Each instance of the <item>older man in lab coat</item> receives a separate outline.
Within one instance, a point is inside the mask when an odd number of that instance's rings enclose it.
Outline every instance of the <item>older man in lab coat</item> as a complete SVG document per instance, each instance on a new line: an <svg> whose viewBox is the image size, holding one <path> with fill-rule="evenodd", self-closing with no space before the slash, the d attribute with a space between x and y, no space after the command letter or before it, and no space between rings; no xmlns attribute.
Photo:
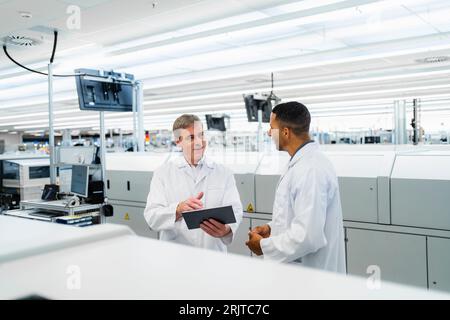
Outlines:
<svg viewBox="0 0 450 320"><path fill-rule="evenodd" d="M290 161L279 181L275 197L272 220L269 224L258 226L249 232L249 240L246 245L257 255L264 255L265 259L281 262L292 262L307 266L341 273L345 273L345 261L343 223L338 183L334 168L325 155L319 150L319 146L309 137L310 115L308 110L303 104L296 102L287 102L279 105L274 108L271 115L269 134L280 151L287 151L291 157Z"/></svg>
<svg viewBox="0 0 450 320"><path fill-rule="evenodd" d="M160 239L219 251L226 252L228 246L232 241L242 217L242 207L233 174L230 170L221 165L214 162L205 155L206 144L202 124L198 116L185 114L176 119L173 126L173 130L176 143L183 150L182 154L176 157L156 170L152 180L144 215L149 226L154 230L160 232ZM224 206L232 205L236 220L235 224L226 225L212 219L201 224L201 229L188 230L181 213L199 209Z"/></svg>

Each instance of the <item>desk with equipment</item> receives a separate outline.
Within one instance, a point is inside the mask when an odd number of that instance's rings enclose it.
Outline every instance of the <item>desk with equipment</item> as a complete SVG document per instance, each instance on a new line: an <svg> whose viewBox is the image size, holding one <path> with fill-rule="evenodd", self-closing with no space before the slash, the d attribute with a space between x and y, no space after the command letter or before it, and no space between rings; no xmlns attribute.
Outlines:
<svg viewBox="0 0 450 320"><path fill-rule="evenodd" d="M59 223L81 227L101 223L101 214L106 215L110 214L109 206L104 205L103 186L102 180L96 183L90 180L90 165L72 165L71 173L70 194L59 193L59 185L46 185L43 192L41 199L33 200L21 201L19 210L4 211L4 215Z"/></svg>

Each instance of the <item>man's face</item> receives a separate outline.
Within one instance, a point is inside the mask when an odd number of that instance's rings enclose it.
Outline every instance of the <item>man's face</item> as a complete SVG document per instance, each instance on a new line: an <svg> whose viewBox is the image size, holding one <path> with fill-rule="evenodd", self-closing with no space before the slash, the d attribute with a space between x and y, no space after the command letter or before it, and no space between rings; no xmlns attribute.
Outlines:
<svg viewBox="0 0 450 320"><path fill-rule="evenodd" d="M201 122L197 121L193 125L185 129L180 129L180 136L177 142L176 141L177 146L181 147L185 158L191 164L196 165L203 156L204 152L206 148L206 142L204 139L204 135L203 126Z"/></svg>
<svg viewBox="0 0 450 320"><path fill-rule="evenodd" d="M268 133L269 137L270 136L274 142L276 146L277 150L282 151L284 150L284 146L286 145L286 139L283 128L281 128L277 119L276 118L276 114L272 113L270 117L270 127Z"/></svg>

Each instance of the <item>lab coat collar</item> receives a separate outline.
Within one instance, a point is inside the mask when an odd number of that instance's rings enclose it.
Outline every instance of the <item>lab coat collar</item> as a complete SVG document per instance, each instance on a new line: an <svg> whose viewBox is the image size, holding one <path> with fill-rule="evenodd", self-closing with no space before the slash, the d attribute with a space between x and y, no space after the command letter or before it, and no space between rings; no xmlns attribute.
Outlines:
<svg viewBox="0 0 450 320"><path fill-rule="evenodd" d="M199 162L199 164L201 164L200 172L197 178L198 179L195 179L192 173L191 167L182 154L181 154L179 158L176 159L176 162L179 169L189 176L194 180L194 184L198 184L199 183L205 178L209 175L214 167L214 162L206 157L205 158L205 154Z"/></svg>
<svg viewBox="0 0 450 320"><path fill-rule="evenodd" d="M299 151L307 145L311 143L312 143L316 142L314 140L310 140L306 142L305 142L299 146L292 156L290 160L292 160Z"/></svg>
<svg viewBox="0 0 450 320"><path fill-rule="evenodd" d="M178 168L190 167L190 165L185 158L183 154L181 154L176 160L176 161ZM214 168L214 162L210 159L204 154L202 158L201 160L200 158L199 164L204 165L209 168L212 169Z"/></svg>
<svg viewBox="0 0 450 320"><path fill-rule="evenodd" d="M304 155L309 153L313 151L318 149L318 143L314 141L310 141L299 148L295 154L294 154L289 163L289 168L290 168L296 164Z"/></svg>

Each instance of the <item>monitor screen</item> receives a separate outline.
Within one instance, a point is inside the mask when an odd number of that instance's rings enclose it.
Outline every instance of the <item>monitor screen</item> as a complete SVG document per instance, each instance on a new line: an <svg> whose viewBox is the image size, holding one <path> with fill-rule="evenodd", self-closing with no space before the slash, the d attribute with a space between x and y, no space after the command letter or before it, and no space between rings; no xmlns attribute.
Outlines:
<svg viewBox="0 0 450 320"><path fill-rule="evenodd" d="M131 112L133 107L133 95L134 91L131 81L134 80L134 76L129 74L121 75L120 73L110 72L104 72L102 75L99 70L82 69L78 69L74 71L80 75L76 77L76 83L80 109L82 110L105 111Z"/></svg>
<svg viewBox="0 0 450 320"><path fill-rule="evenodd" d="M72 167L71 186L71 193L83 197L88 197L89 170L89 166L81 165L73 165Z"/></svg>
<svg viewBox="0 0 450 320"><path fill-rule="evenodd" d="M207 129L210 130L226 131L226 129L225 118L228 116L222 115L214 115L208 114L206 115L205 116L207 125Z"/></svg>
<svg viewBox="0 0 450 320"><path fill-rule="evenodd" d="M19 180L20 176L19 168L19 164L13 162L7 161L3 161L3 168L2 173L3 179L18 180Z"/></svg>
<svg viewBox="0 0 450 320"><path fill-rule="evenodd" d="M49 178L50 176L50 166L30 166L29 169L29 179L38 179Z"/></svg>
<svg viewBox="0 0 450 320"><path fill-rule="evenodd" d="M256 99L254 95L245 95L244 98L248 121L251 122L258 122L258 110L262 110L262 122L266 123L270 122L270 115L272 111L272 104L273 100L267 98L269 97L264 98L260 98Z"/></svg>

